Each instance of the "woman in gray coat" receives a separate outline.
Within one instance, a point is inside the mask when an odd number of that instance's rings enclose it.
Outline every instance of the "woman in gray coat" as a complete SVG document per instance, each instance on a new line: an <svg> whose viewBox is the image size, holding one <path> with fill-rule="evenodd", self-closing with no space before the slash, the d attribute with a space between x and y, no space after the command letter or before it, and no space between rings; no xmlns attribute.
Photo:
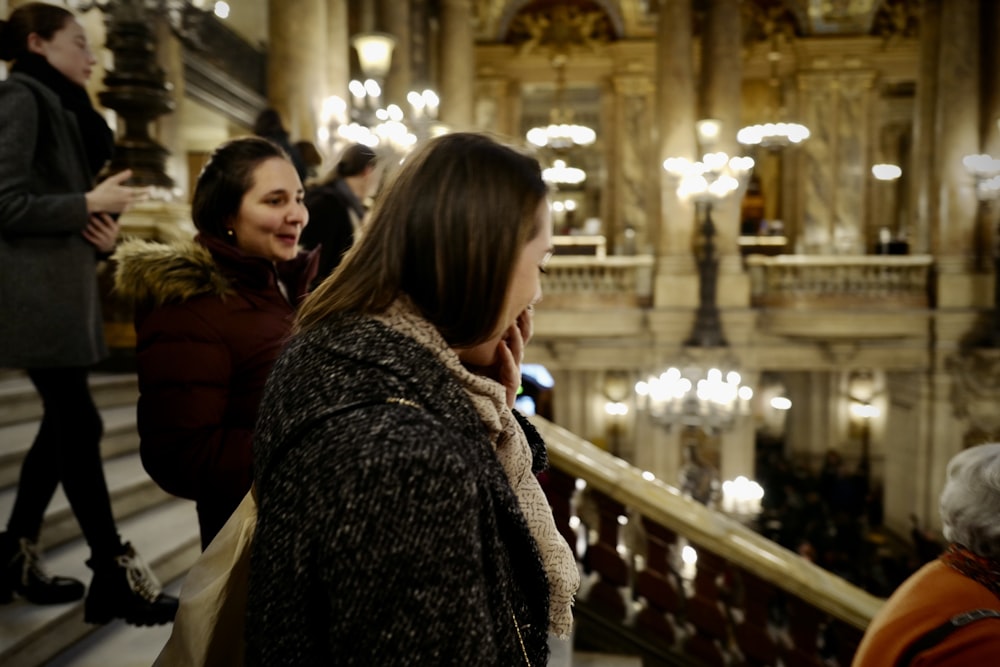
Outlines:
<svg viewBox="0 0 1000 667"><path fill-rule="evenodd" d="M247 665L413 665L544 666L548 660L547 634L568 635L573 621L571 605L580 579L574 555L557 528L535 473L545 466L545 448L536 431L514 411L524 345L531 336L533 304L541 298L540 276L551 253L551 221L539 162L479 134L455 133L436 138L408 158L373 210L371 221L334 273L308 298L299 311L299 330L270 374L254 437L254 470L259 511L252 549L247 608Z"/></svg>
<svg viewBox="0 0 1000 667"><path fill-rule="evenodd" d="M96 275L98 257L112 250L119 230L114 216L143 193L124 184L131 172L121 172L94 186L97 174L113 152L112 134L100 114L93 109L85 85L96 62L82 27L66 8L39 3L25 3L0 24L0 58L14 61L10 78L0 85L0 367L25 369L43 400L44 413L38 434L22 465L16 498L5 533L0 534L0 602L10 601L15 594L40 605L78 600L85 593L81 581L47 575L41 567L35 546L45 512L60 482L91 550L94 576L86 602L85 619L100 624L119 616L139 625L171 621L177 600L161 595L158 583L129 545L121 542L114 522L99 450L103 424L87 387L88 368L106 355Z"/></svg>

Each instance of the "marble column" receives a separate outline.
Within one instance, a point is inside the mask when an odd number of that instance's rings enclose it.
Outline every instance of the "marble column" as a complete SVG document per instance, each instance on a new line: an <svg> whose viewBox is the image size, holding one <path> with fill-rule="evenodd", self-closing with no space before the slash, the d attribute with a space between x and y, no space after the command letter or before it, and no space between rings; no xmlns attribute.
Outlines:
<svg viewBox="0 0 1000 667"><path fill-rule="evenodd" d="M942 3L940 17L940 47L938 63L938 86L935 111L936 149L933 171L938 190L937 208L931 212L932 248L935 254L957 260L956 271L970 270L974 258L977 212L974 181L965 170L962 160L965 155L980 152L980 47L979 0L949 0Z"/></svg>
<svg viewBox="0 0 1000 667"><path fill-rule="evenodd" d="M410 5L409 1L391 0L379 0L378 9L381 29L394 37L396 41L392 56L391 67L385 82L385 103L395 103L408 113L409 109L406 97L413 87L411 64L411 42Z"/></svg>
<svg viewBox="0 0 1000 667"><path fill-rule="evenodd" d="M473 123L473 107L475 64L474 39L471 6L470 0L441 0L441 25L440 36L441 42L440 73L440 119L453 130L469 129Z"/></svg>
<svg viewBox="0 0 1000 667"><path fill-rule="evenodd" d="M913 128L913 147L909 168L911 173L909 198L912 215L912 227L908 230L912 253L925 254L932 251L931 225L932 211L937 209L937 193L934 187L933 166L936 161L934 135L936 99L938 95L938 70L937 65L941 36L940 17L942 0L924 0L920 20L920 46Z"/></svg>
<svg viewBox="0 0 1000 667"><path fill-rule="evenodd" d="M650 150L647 134L655 119L653 111L654 88L647 75L620 74L613 77L614 120L606 129L614 134L614 140L606 142L608 164L618 165L610 171L613 181L604 196L611 201L611 215L605 224L605 234L617 241L622 240L624 230L630 228L635 231L635 246L645 247L650 237L649 220L655 220L660 201L658 186L660 174L654 171L655 178L649 178L650 165L656 162L657 155Z"/></svg>
<svg viewBox="0 0 1000 667"><path fill-rule="evenodd" d="M864 204L870 172L858 165L867 165L871 130L871 109L875 72L870 70L837 70L801 74L799 80L804 103L805 123L813 134L801 149L804 196L801 200L803 225L802 236L804 251L811 254L864 254Z"/></svg>
<svg viewBox="0 0 1000 667"><path fill-rule="evenodd" d="M515 104L520 104L520 93L518 84L505 76L479 77L476 84L475 107L475 117L474 124L477 129L501 134L511 138L515 141L520 141L520 133L514 121L516 114Z"/></svg>
<svg viewBox="0 0 1000 667"><path fill-rule="evenodd" d="M735 138L741 122L742 73L742 51L738 43L733 41L733 36L742 34L740 0L713 0L708 5L702 45L699 118L713 118L721 121L721 134L714 146L700 146L701 150L723 151L731 156L744 154ZM717 229L716 245L719 255L731 255L739 253L735 238L739 235L740 215L740 200L733 196L713 209L713 216Z"/></svg>
<svg viewBox="0 0 1000 667"><path fill-rule="evenodd" d="M160 21L157 30L157 48L159 61L166 75L166 82L171 88L174 101L176 105L172 112L158 118L155 124L154 138L169 151L165 167L168 176L174 181L174 199L180 201L189 201L190 197L187 155L182 136L182 130L184 126L183 105L185 86L183 59L183 45L173 33L166 21Z"/></svg>
<svg viewBox="0 0 1000 667"><path fill-rule="evenodd" d="M696 101L693 58L692 17L692 0L663 0L660 4L656 44L656 57L655 144L657 148L648 167L661 188L661 202L658 226L658 253L661 258L670 255L682 257L685 264L691 266L691 237L694 227L693 207L679 200L676 194L676 184L669 181L662 167L663 160L669 157L695 158L697 151L694 128L696 117Z"/></svg>
<svg viewBox="0 0 1000 667"><path fill-rule="evenodd" d="M983 152L987 153L996 157L1000 157L1000 80L995 75L983 77L986 85L984 93L983 116L982 120ZM986 39L982 68L983 72L995 73L1000 72L1000 42L996 39ZM995 35L1000 34L1000 4L993 2L984 2L983 7L983 24L988 34Z"/></svg>
<svg viewBox="0 0 1000 667"><path fill-rule="evenodd" d="M327 84L326 95L335 95L349 104L350 98L348 87L351 78L350 65L351 47L348 20L349 13L347 0L327 0L327 22L325 55Z"/></svg>
<svg viewBox="0 0 1000 667"><path fill-rule="evenodd" d="M995 73L1000 72L1000 45L995 37L984 39L984 60L982 64L982 72L994 74L983 77L985 84L982 124L982 151L995 157L1000 157L1000 81ZM993 241L987 245L995 256L1000 253L1000 206L985 206L984 211L985 236ZM982 34L994 36L1000 33L1000 4L986 1L983 5L983 25L987 31ZM1000 294L996 294L993 300L993 304L1000 304ZM999 280L994 280L994 289L998 289ZM997 272L998 268L995 263L993 270Z"/></svg>
<svg viewBox="0 0 1000 667"><path fill-rule="evenodd" d="M422 90L433 82L429 65L430 29L430 15L429 0L410 0L410 53L411 65L410 69L414 87Z"/></svg>
<svg viewBox="0 0 1000 667"><path fill-rule="evenodd" d="M328 26L325 0L268 0L269 44L267 81L269 104L280 113L293 141L304 139L315 141L322 102L327 95L326 46Z"/></svg>
<svg viewBox="0 0 1000 667"><path fill-rule="evenodd" d="M832 396L829 373L810 371L784 373L783 378L788 396L792 402L792 406L787 415L786 428L785 453L789 458L806 459L812 465L820 461L827 450L833 447L830 435L833 429L831 407Z"/></svg>

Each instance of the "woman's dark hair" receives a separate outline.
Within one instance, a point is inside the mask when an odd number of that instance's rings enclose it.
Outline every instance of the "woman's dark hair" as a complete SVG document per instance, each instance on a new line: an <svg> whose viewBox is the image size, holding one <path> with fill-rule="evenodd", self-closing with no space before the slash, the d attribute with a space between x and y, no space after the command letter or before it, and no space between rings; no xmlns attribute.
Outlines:
<svg viewBox="0 0 1000 667"><path fill-rule="evenodd" d="M257 137L244 137L224 143L215 149L199 175L193 195L191 208L194 225L203 234L225 239L228 223L238 215L243 196L253 187L253 173L261 163L274 158L289 160L288 156L279 146L268 140Z"/></svg>
<svg viewBox="0 0 1000 667"><path fill-rule="evenodd" d="M452 347L466 347L481 343L496 334L501 327L508 287L519 255L525 245L540 232L537 211L547 192L538 161L481 134L455 133L433 139L406 160L374 207L370 221L334 273L306 300L299 312L298 328L308 330L335 312L381 313L400 295L406 294L423 317L432 323Z"/></svg>
<svg viewBox="0 0 1000 667"><path fill-rule="evenodd" d="M75 15L64 7L38 2L30 2L19 7L13 11L7 21L0 21L0 59L5 61L16 60L29 53L28 38L30 34L36 33L45 41L51 40L52 36L64 27L68 21L75 19Z"/></svg>
<svg viewBox="0 0 1000 667"><path fill-rule="evenodd" d="M258 136L266 137L287 136L288 132L284 127L281 117L278 111L272 108L267 108L259 113L254 123L253 129L253 133Z"/></svg>
<svg viewBox="0 0 1000 667"><path fill-rule="evenodd" d="M346 149L338 162L335 171L337 177L345 177L354 176L362 173L368 166L373 165L377 162L377 156L373 149L362 144L353 144Z"/></svg>

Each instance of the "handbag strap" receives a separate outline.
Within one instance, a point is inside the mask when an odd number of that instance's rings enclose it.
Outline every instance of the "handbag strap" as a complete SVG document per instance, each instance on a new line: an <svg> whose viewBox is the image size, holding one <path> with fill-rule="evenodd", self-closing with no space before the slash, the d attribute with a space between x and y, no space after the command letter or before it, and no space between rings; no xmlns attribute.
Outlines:
<svg viewBox="0 0 1000 667"><path fill-rule="evenodd" d="M946 622L929 631L908 646L896 663L895 667L908 667L914 658L920 653L937 645L954 632L965 626L977 621L989 618L1000 618L1000 611L989 609L978 609L958 614Z"/></svg>

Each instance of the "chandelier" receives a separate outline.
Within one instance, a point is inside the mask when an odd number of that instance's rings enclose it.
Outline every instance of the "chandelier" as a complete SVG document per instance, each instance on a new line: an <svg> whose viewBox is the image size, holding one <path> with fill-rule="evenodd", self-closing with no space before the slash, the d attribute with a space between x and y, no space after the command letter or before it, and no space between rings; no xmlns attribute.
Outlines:
<svg viewBox="0 0 1000 667"><path fill-rule="evenodd" d="M759 124L743 127L737 134L737 141L744 145L759 145L765 148L778 149L794 144L798 144L809 138L810 132L806 126L796 123L779 122Z"/></svg>
<svg viewBox="0 0 1000 667"><path fill-rule="evenodd" d="M976 180L976 190L977 198L981 201L986 201L997 198L1000 194L1000 160L987 154L974 154L963 157L963 164L968 172Z"/></svg>
<svg viewBox="0 0 1000 667"><path fill-rule="evenodd" d="M552 166L542 170L542 177L545 182L556 185L577 185L581 183L586 179L586 175L585 171L579 168L568 166L564 159L555 159Z"/></svg>
<svg viewBox="0 0 1000 667"><path fill-rule="evenodd" d="M635 389L639 402L653 420L667 427L682 426L699 427L707 431L716 432L728 429L738 416L749 414L749 402L753 395L753 388L742 383L742 376L735 369L725 372L715 367L706 369L699 365L689 364L682 368L670 367L658 375L650 375L647 380L636 383Z"/></svg>
<svg viewBox="0 0 1000 667"><path fill-rule="evenodd" d="M737 140L740 144L750 146L760 146L773 150L779 150L792 145L798 145L810 137L810 130L803 124L792 122L768 122L744 127L737 132ZM777 33L775 33L768 57L770 64L770 73L769 84L773 89L777 111L779 115L784 113L784 102L779 75L778 66L781 56L777 41Z"/></svg>
<svg viewBox="0 0 1000 667"><path fill-rule="evenodd" d="M550 122L546 125L535 127L528 131L526 137L528 142L539 148L550 148L554 150L563 150L578 146L588 146L594 143L596 139L596 133L592 128L575 123L572 110L564 107L565 81L565 55L559 55L553 58L553 66L556 71L556 84L554 105L550 112Z"/></svg>
<svg viewBox="0 0 1000 667"><path fill-rule="evenodd" d="M373 32L355 35L351 42L357 52L364 80L354 79L349 83L350 103L335 95L324 100L321 112L321 123L316 135L322 145L328 146L328 152L335 155L342 151L345 144L356 143L375 148L381 147L390 153L400 156L406 155L420 140L446 133L448 129L436 119L440 103L438 95L431 89L409 91L407 98L409 115L397 104L383 105L381 82L389 71L396 38L384 33Z"/></svg>

